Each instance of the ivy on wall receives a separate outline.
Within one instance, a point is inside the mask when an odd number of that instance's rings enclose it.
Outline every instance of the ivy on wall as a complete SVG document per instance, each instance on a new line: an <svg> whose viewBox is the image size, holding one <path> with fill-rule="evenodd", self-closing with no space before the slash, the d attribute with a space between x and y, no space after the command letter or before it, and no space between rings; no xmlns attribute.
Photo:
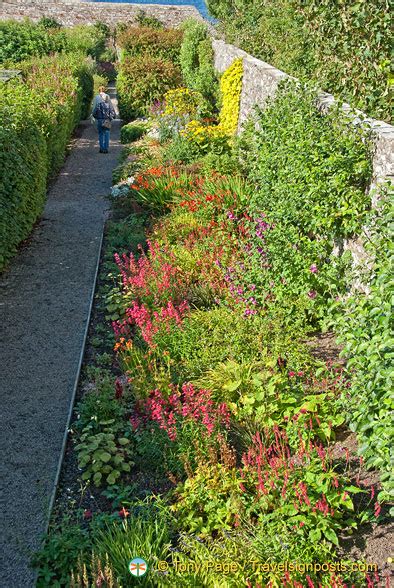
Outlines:
<svg viewBox="0 0 394 588"><path fill-rule="evenodd" d="M208 0L208 6L211 13L221 21L219 27L228 41L282 70L303 80L315 80L323 90L330 92L376 118L391 121L391 112L389 94L392 81L390 69L391 42L389 0L373 0L369 2L345 0L338 2L313 0L241 0Z"/></svg>

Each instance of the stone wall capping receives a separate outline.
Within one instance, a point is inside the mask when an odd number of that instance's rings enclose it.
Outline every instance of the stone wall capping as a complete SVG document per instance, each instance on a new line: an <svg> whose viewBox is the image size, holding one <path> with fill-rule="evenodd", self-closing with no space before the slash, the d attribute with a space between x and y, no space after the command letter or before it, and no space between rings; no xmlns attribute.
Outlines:
<svg viewBox="0 0 394 588"><path fill-rule="evenodd" d="M268 70L274 75L276 75L285 78L290 78L291 76L283 71L276 68L270 64L263 61L247 54L243 60L249 64L254 65L260 69L263 70Z"/></svg>

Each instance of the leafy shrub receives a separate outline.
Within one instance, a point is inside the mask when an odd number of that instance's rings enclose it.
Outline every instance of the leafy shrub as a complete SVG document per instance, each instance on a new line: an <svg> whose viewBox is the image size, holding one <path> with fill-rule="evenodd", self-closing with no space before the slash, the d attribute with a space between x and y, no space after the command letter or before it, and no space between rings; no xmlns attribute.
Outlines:
<svg viewBox="0 0 394 588"><path fill-rule="evenodd" d="M142 123L131 123L122 126L121 131L120 138L121 136L121 142L125 144L133 142L141 138L145 134L147 130L147 126Z"/></svg>
<svg viewBox="0 0 394 588"><path fill-rule="evenodd" d="M105 49L107 39L109 35L109 28L98 23L94 25L78 25L64 29L66 34L67 48L66 48L68 52L81 52L94 58L98 59Z"/></svg>
<svg viewBox="0 0 394 588"><path fill-rule="evenodd" d="M2 43L0 49L0 62L19 62L34 56L38 57L60 52L81 52L92 57L97 58L104 49L108 32L96 25L80 25L68 28L62 27L52 19L43 18L37 24L27 19L22 22L11 20L5 20L0 22L0 34L2 38Z"/></svg>
<svg viewBox="0 0 394 588"><path fill-rule="evenodd" d="M218 82L213 63L213 50L209 34L206 25L192 18L184 23L183 27L184 35L180 55L180 60L183 76L188 87L201 93L204 97L210 106L207 110L215 108L215 104L218 94Z"/></svg>
<svg viewBox="0 0 394 588"><path fill-rule="evenodd" d="M112 48L113 47L109 47L105 49L105 50L101 52L98 58L100 62L111 63L113 63L117 61L117 56L116 49Z"/></svg>
<svg viewBox="0 0 394 588"><path fill-rule="evenodd" d="M62 27L62 26L56 19L49 17L45 17L44 15L38 22L38 24L47 29L58 29Z"/></svg>
<svg viewBox="0 0 394 588"><path fill-rule="evenodd" d="M133 27L123 30L117 37L117 41L122 51L124 57L136 57L148 55L168 61L178 63L183 33L179 30L173 29L162 29L146 27Z"/></svg>
<svg viewBox="0 0 394 588"><path fill-rule="evenodd" d="M163 23L157 18L151 15L147 14L144 10L140 9L137 14L136 19L140 27L148 27L154 29L163 29L164 27Z"/></svg>
<svg viewBox="0 0 394 588"><path fill-rule="evenodd" d="M202 168L202 172L208 176L210 176L214 172L228 176L235 175L239 172L239 162L237 159L236 154L232 151L220 153L208 152L201 161Z"/></svg>
<svg viewBox="0 0 394 588"><path fill-rule="evenodd" d="M8 61L17 62L24 60L32 56L42 56L54 52L60 52L67 48L67 38L64 29L50 28L46 27L45 23L35 24L27 19L22 22L11 20L4 20L0 22L0 34L2 41L0 48L0 63Z"/></svg>
<svg viewBox="0 0 394 588"><path fill-rule="evenodd" d="M285 306L292 314L290 321L294 321L295 303L302 312L302 304L309 318L317 317L326 307L327 300L334 298L344 288L343 271L348 257L332 256L335 241L354 235L360 231L370 205L366 189L371 176L371 161L368 142L361 128L353 126L345 116L335 112L325 115L316 110L315 91L288 81L265 111L258 110L255 121L251 122L241 140L240 153L250 180L256 183L257 188L250 197L249 212L255 223L251 228L251 241L254 247L249 251L245 262L250 270L240 269L239 279L259 284L257 295L274 297L278 302L286 300Z"/></svg>
<svg viewBox="0 0 394 588"><path fill-rule="evenodd" d="M150 105L156 100L160 100L168 89L181 85L181 73L178 67L169 61L147 55L130 58L126 58L120 65L119 70L117 87L119 99L119 105L122 118L128 121L138 116L146 114Z"/></svg>
<svg viewBox="0 0 394 588"><path fill-rule="evenodd" d="M33 60L19 64L25 76L25 81L13 80L4 85L0 108L2 121L1 164L4 176L1 189L2 217L0 252L0 268L4 266L20 242L28 236L34 223L42 211L45 200L46 184L48 177L58 169L62 162L70 134L84 112L91 99L93 86L91 67L85 63L84 57L80 55L72 56L64 55Z"/></svg>
<svg viewBox="0 0 394 588"><path fill-rule="evenodd" d="M211 13L220 19L228 41L236 45L280 69L305 81L313 79L322 88L337 95L352 105L363 110L374 117L389 120L391 116L389 95L390 89L390 8L387 0L377 0L371 3L355 4L348 0L338 3L323 3L318 0L270 0L263 2L259 0L242 0L236 4L230 0L208 0L208 6ZM370 34L365 36L367 29Z"/></svg>
<svg viewBox="0 0 394 588"><path fill-rule="evenodd" d="M369 229L369 235L364 244L372 260L372 265L363 278L363 282L368 288L368 293L354 292L352 296L337 304L337 315L334 324L340 335L340 341L345 344L343 354L347 359L347 366L352 375L352 386L350 391L343 399L351 429L357 432L361 442L360 451L368 467L378 468L382 473L381 478L385 490L392 493L394 489L394 481L392 475L392 372L393 374L391 323L393 286L392 282L393 268L393 253L392 232L393 208L392 201L386 198L381 205ZM357 266L354 278L360 278Z"/></svg>

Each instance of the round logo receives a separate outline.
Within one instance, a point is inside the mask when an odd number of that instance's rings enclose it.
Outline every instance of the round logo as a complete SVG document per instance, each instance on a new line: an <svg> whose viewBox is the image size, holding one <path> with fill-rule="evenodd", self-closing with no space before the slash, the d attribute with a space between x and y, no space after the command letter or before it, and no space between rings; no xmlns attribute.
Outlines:
<svg viewBox="0 0 394 588"><path fill-rule="evenodd" d="M139 557L136 557L131 560L130 561L128 567L130 574L134 576L140 577L144 576L147 572L148 570L148 566L147 562L143 559Z"/></svg>

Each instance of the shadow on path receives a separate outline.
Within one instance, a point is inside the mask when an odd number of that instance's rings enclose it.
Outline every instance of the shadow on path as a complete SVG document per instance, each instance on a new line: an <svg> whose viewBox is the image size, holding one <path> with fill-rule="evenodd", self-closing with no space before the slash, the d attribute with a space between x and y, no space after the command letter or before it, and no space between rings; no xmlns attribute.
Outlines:
<svg viewBox="0 0 394 588"><path fill-rule="evenodd" d="M107 205L105 198L111 185L111 174L120 152L118 120L113 125L109 155L98 154L97 132L90 122L85 121L61 172L51 188L43 215L28 244L12 262L11 267L0 280L1 293L0 316L2 333L0 345L0 450L1 454L0 493L0 588L30 588L35 582L34 572L28 567L31 553L39 548L48 517L48 509L56 481L57 471L83 345Z"/></svg>

